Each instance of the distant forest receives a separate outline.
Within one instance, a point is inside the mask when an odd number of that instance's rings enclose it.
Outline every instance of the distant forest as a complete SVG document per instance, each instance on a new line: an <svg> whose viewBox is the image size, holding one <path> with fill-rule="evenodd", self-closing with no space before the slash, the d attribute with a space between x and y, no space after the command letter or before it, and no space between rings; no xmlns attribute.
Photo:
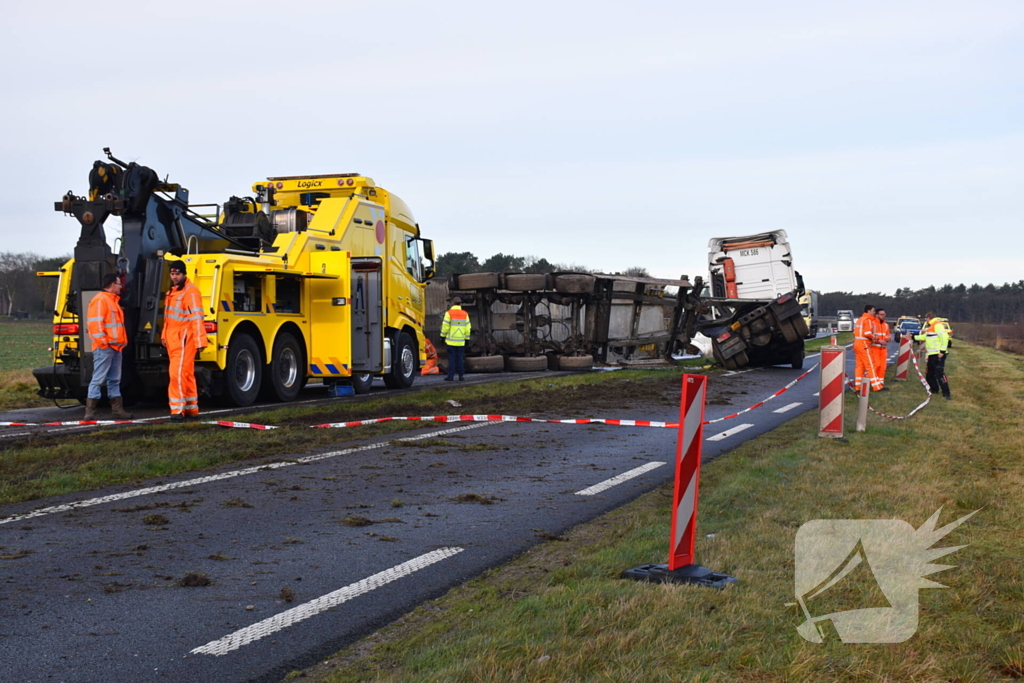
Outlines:
<svg viewBox="0 0 1024 683"><path fill-rule="evenodd" d="M837 311L843 309L853 310L856 316L862 313L864 305L871 304L885 308L888 319L893 320L902 315L923 317L929 310L952 321L997 324L1024 323L1024 279L1013 283L1005 283L1000 287L990 284L983 286L976 284L968 286L961 284L955 286L947 284L937 288L933 286L917 290L906 288L898 289L893 296L877 293L855 294L847 292L828 292L819 295L819 314L823 316L835 316Z"/></svg>

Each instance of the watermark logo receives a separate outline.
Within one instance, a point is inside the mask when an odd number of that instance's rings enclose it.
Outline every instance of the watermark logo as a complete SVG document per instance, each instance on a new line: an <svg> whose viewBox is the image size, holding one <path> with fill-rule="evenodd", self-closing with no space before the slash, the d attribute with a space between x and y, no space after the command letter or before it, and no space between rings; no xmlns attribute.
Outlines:
<svg viewBox="0 0 1024 683"><path fill-rule="evenodd" d="M940 539L979 511L973 512L936 530L941 507L918 530L902 520L813 520L802 525L797 533L795 548L795 585L797 602L806 618L796 629L808 642L821 643L836 635L844 643L901 643L914 635L918 626L918 589L947 587L923 577L951 568L956 565L930 564L934 560L967 546L931 548Z"/></svg>

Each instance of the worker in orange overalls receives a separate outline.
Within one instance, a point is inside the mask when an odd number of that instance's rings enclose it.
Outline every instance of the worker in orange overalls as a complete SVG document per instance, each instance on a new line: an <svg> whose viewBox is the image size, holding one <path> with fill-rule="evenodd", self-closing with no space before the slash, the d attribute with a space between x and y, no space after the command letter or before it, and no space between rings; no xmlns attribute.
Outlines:
<svg viewBox="0 0 1024 683"><path fill-rule="evenodd" d="M870 349L875 376L878 380L879 390L888 390L884 385L888 353L888 345L892 338L890 326L886 321L886 313L884 309L877 307L876 314L877 332Z"/></svg>
<svg viewBox="0 0 1024 683"><path fill-rule="evenodd" d="M854 328L855 380L855 388L858 393L861 389L863 378L869 378L872 390L876 391L881 389L881 385L878 384L873 361L870 354L871 344L874 342L878 329L874 305L866 305L863 314L857 321Z"/></svg>
<svg viewBox="0 0 1024 683"><path fill-rule="evenodd" d="M187 280L186 267L182 261L175 261L170 264L171 288L166 295L164 309L164 324L160 340L168 350L170 379L168 393L172 421L182 421L187 417L199 416L197 385L194 372L195 355L208 345L205 327L201 293L198 288Z"/></svg>
<svg viewBox="0 0 1024 683"><path fill-rule="evenodd" d="M425 365L421 370L421 375L440 374L440 371L438 367L438 355L435 348L432 343L428 338L424 337L425 342L424 347L427 358Z"/></svg>

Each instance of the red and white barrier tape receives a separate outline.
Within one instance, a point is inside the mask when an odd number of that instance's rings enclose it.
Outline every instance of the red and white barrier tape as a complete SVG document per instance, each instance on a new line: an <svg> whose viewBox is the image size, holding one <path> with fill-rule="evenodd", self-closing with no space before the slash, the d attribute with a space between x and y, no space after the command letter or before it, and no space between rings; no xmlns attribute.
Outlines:
<svg viewBox="0 0 1024 683"><path fill-rule="evenodd" d="M664 428L678 428L680 424L672 422L661 422L641 420L597 419L586 418L561 420L533 418L519 416L497 415L443 415L441 416L403 416L376 418L364 420L313 425L314 428L343 428L361 426L391 421L458 422L526 422L556 424L603 424L615 426L649 427Z"/></svg>
<svg viewBox="0 0 1024 683"><path fill-rule="evenodd" d="M739 412L709 421L706 421L702 424L711 424L734 418L760 407L771 400L787 391L817 368L820 364L815 364L814 366L797 378L775 393L761 401Z"/></svg>
<svg viewBox="0 0 1024 683"><path fill-rule="evenodd" d="M927 405L929 404L932 394L927 384L925 377L921 373L918 364L916 356L912 354L911 359L919 377L927 392L927 398L905 416L894 416L883 413L868 405L870 411L884 418L896 420L902 420L910 418ZM847 385L851 390L856 391L852 382L848 381Z"/></svg>
<svg viewBox="0 0 1024 683"><path fill-rule="evenodd" d="M588 418L558 420L502 415L443 415L439 416L395 416L354 421L311 425L315 428L345 428L370 425L391 421L414 421L447 423L452 422L525 422L555 424L603 424L613 426L662 428L678 429L680 423L639 420ZM0 426L69 426L129 424L153 424L153 422L132 420L125 421L101 420L99 421L77 421L42 423L0 422ZM781 389L761 401L739 412L702 423L711 424L734 418L758 408L787 391L819 367L817 363L815 365ZM228 421L204 421L199 423L231 428L262 430L278 429L278 426Z"/></svg>

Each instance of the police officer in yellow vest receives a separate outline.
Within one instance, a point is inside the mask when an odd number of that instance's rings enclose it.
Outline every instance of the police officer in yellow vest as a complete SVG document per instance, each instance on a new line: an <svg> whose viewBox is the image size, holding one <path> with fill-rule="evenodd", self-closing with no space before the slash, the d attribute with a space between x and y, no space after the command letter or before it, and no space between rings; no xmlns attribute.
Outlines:
<svg viewBox="0 0 1024 683"><path fill-rule="evenodd" d="M461 308L461 297L453 297L452 306L445 314L441 329L441 335L445 340L447 348L448 367L446 381L453 381L456 371L460 381L464 381L464 346L471 333L471 324L468 313Z"/></svg>
<svg viewBox="0 0 1024 683"><path fill-rule="evenodd" d="M928 321L922 333L914 336L916 340L925 342L927 354L927 367L926 380L932 393L941 393L946 400L951 399L949 387L944 368L949 342L948 328L942 318L938 318L934 312L928 312L926 316Z"/></svg>

